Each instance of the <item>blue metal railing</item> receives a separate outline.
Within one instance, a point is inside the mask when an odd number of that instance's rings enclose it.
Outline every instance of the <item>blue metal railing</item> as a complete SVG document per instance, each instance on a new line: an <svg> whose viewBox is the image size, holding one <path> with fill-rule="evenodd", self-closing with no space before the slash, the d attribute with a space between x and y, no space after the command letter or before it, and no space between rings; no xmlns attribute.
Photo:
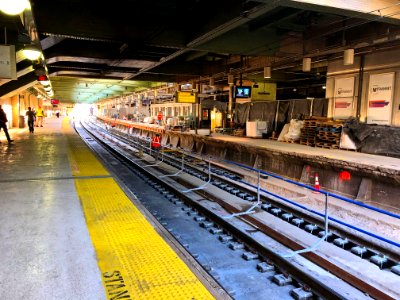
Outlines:
<svg viewBox="0 0 400 300"><path fill-rule="evenodd" d="M228 163L239 166L240 167L276 178L313 191L316 191L327 196L330 196L362 207L387 215L396 218L400 219L400 215L383 210L357 201L322 190L318 190L312 187L268 172L259 170L242 164L227 160L224 161ZM393 241L363 229L347 223L335 218L327 217L331 220L342 225L370 236L400 248L400 243ZM267 194L305 210L322 217L326 216L319 212L309 208L296 202L276 194L270 192L262 188L261 191ZM244 181L240 180L241 183L245 184L254 188L258 187Z"/></svg>

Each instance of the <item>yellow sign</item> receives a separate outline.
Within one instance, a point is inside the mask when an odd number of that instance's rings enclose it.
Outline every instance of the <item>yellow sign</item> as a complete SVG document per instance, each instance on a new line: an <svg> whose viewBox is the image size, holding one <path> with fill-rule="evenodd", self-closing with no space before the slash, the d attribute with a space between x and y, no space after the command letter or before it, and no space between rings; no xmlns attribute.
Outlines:
<svg viewBox="0 0 400 300"><path fill-rule="evenodd" d="M177 102L180 103L196 103L197 101L197 93L191 92L178 92L177 95Z"/></svg>
<svg viewBox="0 0 400 300"><path fill-rule="evenodd" d="M251 100L276 100L276 91L277 87L276 83L259 83L257 88L253 86L252 91Z"/></svg>

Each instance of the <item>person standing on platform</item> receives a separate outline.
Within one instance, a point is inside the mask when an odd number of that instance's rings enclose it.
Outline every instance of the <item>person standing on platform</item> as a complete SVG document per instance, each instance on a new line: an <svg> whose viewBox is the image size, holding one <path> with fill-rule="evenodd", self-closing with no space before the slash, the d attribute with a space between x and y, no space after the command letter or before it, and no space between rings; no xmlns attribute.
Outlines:
<svg viewBox="0 0 400 300"><path fill-rule="evenodd" d="M28 116L28 121L27 121L29 129L29 132L32 133L34 132L35 113L31 109L31 107L28 107L28 111L26 113L27 118Z"/></svg>
<svg viewBox="0 0 400 300"><path fill-rule="evenodd" d="M159 133L156 133L155 137L154 135L151 142L151 149L155 151L155 155L157 156L155 158L157 161L159 153L161 146L161 138Z"/></svg>
<svg viewBox="0 0 400 300"><path fill-rule="evenodd" d="M158 125L160 125L161 127L162 123L162 117L163 119L162 113L163 112L159 111L157 117L157 121Z"/></svg>
<svg viewBox="0 0 400 300"><path fill-rule="evenodd" d="M9 143L13 142L13 141L10 137L8 132L7 125L8 120L4 111L2 108L1 104L0 106L0 131L2 128L4 132Z"/></svg>
<svg viewBox="0 0 400 300"><path fill-rule="evenodd" d="M37 127L43 127L44 110L39 105L37 112L36 110L37 123Z"/></svg>

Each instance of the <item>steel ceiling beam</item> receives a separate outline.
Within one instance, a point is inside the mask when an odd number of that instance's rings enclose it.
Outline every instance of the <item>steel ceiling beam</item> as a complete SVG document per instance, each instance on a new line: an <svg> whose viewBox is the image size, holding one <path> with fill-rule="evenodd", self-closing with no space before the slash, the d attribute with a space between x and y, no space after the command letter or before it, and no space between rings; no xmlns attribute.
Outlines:
<svg viewBox="0 0 400 300"><path fill-rule="evenodd" d="M400 23L400 3L396 0L376 0L372 1L358 0L326 0L322 1L318 0L283 0L279 2L281 6L289 7L331 14L346 16L350 18L359 18L371 21L376 21L399 25ZM263 3L268 3L270 0L255 0L256 2Z"/></svg>
<svg viewBox="0 0 400 300"><path fill-rule="evenodd" d="M235 18L227 22L204 34L188 43L185 48L179 50L155 63L150 66L141 69L138 73L130 75L124 78L125 80L133 78L165 63L176 58L189 51L226 33L242 25L247 23L256 18L272 10L278 6L280 1L278 0L274 0L272 1L268 1L268 4L265 4L257 6L248 11L244 12L241 16Z"/></svg>

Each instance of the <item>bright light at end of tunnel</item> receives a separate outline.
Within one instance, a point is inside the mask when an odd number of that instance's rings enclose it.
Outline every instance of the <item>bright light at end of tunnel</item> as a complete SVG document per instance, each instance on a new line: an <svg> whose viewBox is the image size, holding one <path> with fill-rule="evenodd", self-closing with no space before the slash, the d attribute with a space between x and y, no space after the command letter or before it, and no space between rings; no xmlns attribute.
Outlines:
<svg viewBox="0 0 400 300"><path fill-rule="evenodd" d="M85 119L89 117L90 115L91 107L93 107L93 106L89 104L79 103L77 104L75 104L73 109L72 112L72 116L76 119Z"/></svg>

